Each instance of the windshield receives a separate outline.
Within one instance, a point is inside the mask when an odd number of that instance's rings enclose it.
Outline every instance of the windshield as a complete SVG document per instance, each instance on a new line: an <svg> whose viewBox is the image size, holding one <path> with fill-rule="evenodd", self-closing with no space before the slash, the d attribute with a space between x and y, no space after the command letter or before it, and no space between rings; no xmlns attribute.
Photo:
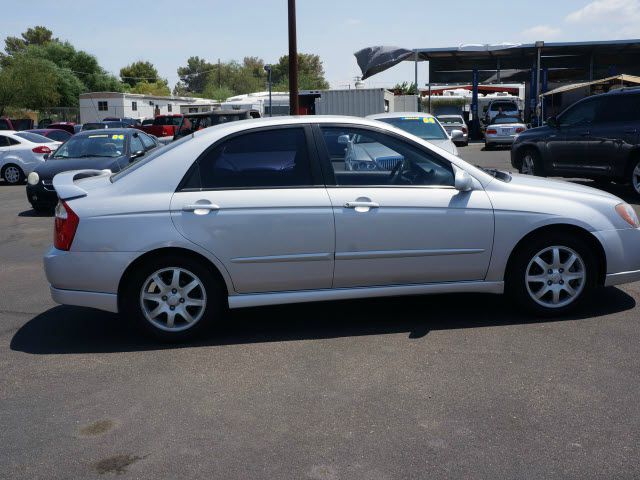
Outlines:
<svg viewBox="0 0 640 480"><path fill-rule="evenodd" d="M493 124L506 124L519 123L521 122L519 118L518 117L498 116L494 119Z"/></svg>
<svg viewBox="0 0 640 480"><path fill-rule="evenodd" d="M89 135L77 136L72 137L57 150L55 154L50 157L50 159L58 159L79 158L98 157L103 158L118 157L124 155L125 151L125 142L126 136L123 134L94 133Z"/></svg>
<svg viewBox="0 0 640 480"><path fill-rule="evenodd" d="M376 119L390 124L425 140L443 140L448 139L447 134L437 122L434 117L427 117L418 116L414 117L406 117L382 118Z"/></svg>
<svg viewBox="0 0 640 480"><path fill-rule="evenodd" d="M50 143L54 141L50 139L38 134L27 132L19 132L14 135L23 138L33 143Z"/></svg>
<svg viewBox="0 0 640 480"><path fill-rule="evenodd" d="M112 182L116 181L141 167L163 154L193 138L193 135L189 135L180 139L161 147L155 149L150 153L128 164L121 170L110 177Z"/></svg>
<svg viewBox="0 0 640 480"><path fill-rule="evenodd" d="M181 116L159 116L154 119L153 124L156 125L166 125L179 126L181 122L182 118Z"/></svg>
<svg viewBox="0 0 640 480"><path fill-rule="evenodd" d="M438 120L443 124L459 124L463 123L463 121L462 117L456 116L437 116Z"/></svg>

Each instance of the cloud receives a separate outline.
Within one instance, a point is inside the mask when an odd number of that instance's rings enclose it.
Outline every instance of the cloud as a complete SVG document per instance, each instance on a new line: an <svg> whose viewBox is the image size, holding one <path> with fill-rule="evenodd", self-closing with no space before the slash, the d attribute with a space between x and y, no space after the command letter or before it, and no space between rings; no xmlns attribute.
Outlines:
<svg viewBox="0 0 640 480"><path fill-rule="evenodd" d="M351 25L352 26L359 25L363 23L361 19L354 18L350 18L345 21L346 26L347 25Z"/></svg>
<svg viewBox="0 0 640 480"><path fill-rule="evenodd" d="M567 15L565 20L570 23L579 24L596 23L600 24L607 23L617 25L629 25L640 20L640 0L596 0L589 3L583 7Z"/></svg>
<svg viewBox="0 0 640 480"><path fill-rule="evenodd" d="M520 36L523 40L528 41L547 40L551 40L556 38L562 33L561 29L557 28L547 25L538 25L529 28L521 32Z"/></svg>

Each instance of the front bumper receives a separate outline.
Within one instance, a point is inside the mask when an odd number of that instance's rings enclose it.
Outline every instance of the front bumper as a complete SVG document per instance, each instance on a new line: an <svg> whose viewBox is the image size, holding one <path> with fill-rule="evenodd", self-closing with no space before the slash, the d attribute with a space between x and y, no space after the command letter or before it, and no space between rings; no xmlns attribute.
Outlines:
<svg viewBox="0 0 640 480"><path fill-rule="evenodd" d="M47 187L40 182L36 185L31 185L27 184L26 191L27 199L34 208L39 209L51 209L55 208L58 202L58 196L53 186Z"/></svg>
<svg viewBox="0 0 640 480"><path fill-rule="evenodd" d="M610 230L593 232L594 236L599 240L605 251L607 269L604 281L604 286L609 286L640 281L640 229L627 228L629 229Z"/></svg>

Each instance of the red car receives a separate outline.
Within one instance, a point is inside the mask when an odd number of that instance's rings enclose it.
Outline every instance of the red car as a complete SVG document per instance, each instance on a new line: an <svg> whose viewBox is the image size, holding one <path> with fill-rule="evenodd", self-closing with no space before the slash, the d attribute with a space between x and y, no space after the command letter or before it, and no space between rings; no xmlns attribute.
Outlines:
<svg viewBox="0 0 640 480"><path fill-rule="evenodd" d="M35 133L48 138L55 141L65 142L73 135L67 131L56 128L47 128L45 129L35 129L27 130L27 132Z"/></svg>
<svg viewBox="0 0 640 480"><path fill-rule="evenodd" d="M155 117L152 125L136 127L148 134L153 135L158 138L169 137L173 138L182 121L183 115L181 114L168 114L166 115L159 115Z"/></svg>

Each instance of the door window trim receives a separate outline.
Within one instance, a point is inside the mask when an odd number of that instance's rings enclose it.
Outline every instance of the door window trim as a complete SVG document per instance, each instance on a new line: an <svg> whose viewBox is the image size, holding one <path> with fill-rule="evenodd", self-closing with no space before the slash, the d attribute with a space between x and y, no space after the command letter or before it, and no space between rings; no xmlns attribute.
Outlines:
<svg viewBox="0 0 640 480"><path fill-rule="evenodd" d="M363 130L368 130L380 134L389 136L433 157L435 161L448 165L455 179L455 169L453 163L421 145L413 142L397 134L378 127L373 127L366 125L357 125L346 123L312 123L315 144L319 162L321 167L324 180L327 188L358 188L362 189L381 188L435 189L455 189L455 186L449 185L338 185L336 181L333 168L330 163L330 159L322 131L322 127L331 128L349 128Z"/></svg>
<svg viewBox="0 0 640 480"><path fill-rule="evenodd" d="M236 132L219 139L208 147L200 154L189 168L177 186L176 192L211 191L256 190L281 190L298 189L325 188L323 177L314 145L315 145L310 124L288 124L273 126L252 128ZM201 187L185 187L196 170L199 178L199 163L204 158L213 150L223 143L246 134L277 130L290 129L295 128L302 129L304 134L312 183L311 185L281 186L257 186L235 187L214 187L204 188L200 178L197 179Z"/></svg>

